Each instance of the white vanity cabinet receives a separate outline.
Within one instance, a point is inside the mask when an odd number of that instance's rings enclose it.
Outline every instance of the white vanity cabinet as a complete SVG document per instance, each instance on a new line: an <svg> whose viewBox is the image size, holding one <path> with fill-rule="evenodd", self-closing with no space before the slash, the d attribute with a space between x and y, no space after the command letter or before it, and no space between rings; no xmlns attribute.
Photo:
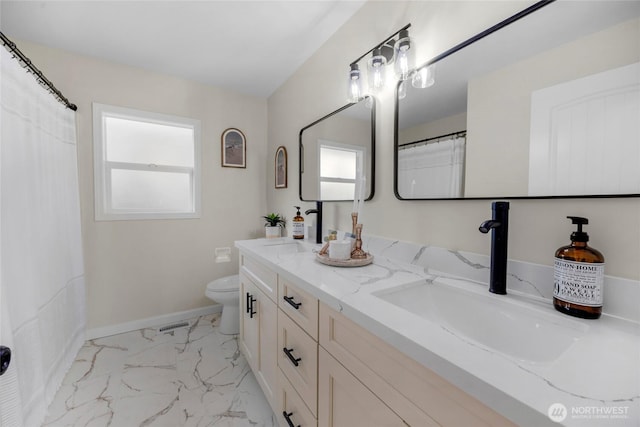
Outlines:
<svg viewBox="0 0 640 427"><path fill-rule="evenodd" d="M320 384L318 418L320 425L346 426L351 424L334 421L346 417L342 413L350 408L372 414L379 412L381 417L392 417L386 410L396 413L401 421L388 423L379 421L363 425L456 426L516 426L513 423L466 393L372 334L343 315L321 303L319 311L319 341L321 348L319 375ZM352 384L353 390L361 387L375 396L368 396L366 400L351 393L343 392L356 378L360 384ZM353 380L337 376L341 367L353 375ZM322 356L323 348L328 352ZM384 402L385 408L379 406Z"/></svg>
<svg viewBox="0 0 640 427"><path fill-rule="evenodd" d="M277 306L274 300L277 290L277 274L258 262L241 254L240 263L240 306L241 311L239 345L241 351L247 360L270 405L274 408L275 402L275 392L277 381Z"/></svg>
<svg viewBox="0 0 640 427"><path fill-rule="evenodd" d="M332 308L291 281L284 278L254 259L241 253L241 321L240 346L267 398L281 427L298 426L302 427L403 426L427 427L432 426L515 426L511 422L421 364L415 361Z"/></svg>

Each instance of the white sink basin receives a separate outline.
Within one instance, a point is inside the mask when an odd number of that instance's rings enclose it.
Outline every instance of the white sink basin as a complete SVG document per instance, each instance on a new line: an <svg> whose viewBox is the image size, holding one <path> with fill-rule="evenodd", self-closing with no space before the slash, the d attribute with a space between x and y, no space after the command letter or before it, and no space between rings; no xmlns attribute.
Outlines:
<svg viewBox="0 0 640 427"><path fill-rule="evenodd" d="M457 336L513 358L533 363L546 363L554 361L576 341L587 332L588 326L556 312L549 306L539 306L522 301L511 295L495 295L475 284L468 284L469 289L464 289L455 285L436 282L421 281L374 293L375 296L409 312L437 323Z"/></svg>
<svg viewBox="0 0 640 427"><path fill-rule="evenodd" d="M307 252L311 252L311 246L302 242L294 241L290 239L274 239L274 242L265 243L264 247L274 254L278 256L289 255L293 255L299 253Z"/></svg>

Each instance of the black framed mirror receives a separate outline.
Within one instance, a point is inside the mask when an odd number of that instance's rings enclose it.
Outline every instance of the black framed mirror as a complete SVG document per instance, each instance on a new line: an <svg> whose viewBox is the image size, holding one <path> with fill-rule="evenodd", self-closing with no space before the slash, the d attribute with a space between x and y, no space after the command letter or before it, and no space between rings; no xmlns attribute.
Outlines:
<svg viewBox="0 0 640 427"><path fill-rule="evenodd" d="M539 2L434 58L420 68L433 73L433 85L423 89L414 88L410 81L399 83L396 92L394 162L394 191L400 200L514 198L624 197L640 196L640 1L593 1L584 2Z"/></svg>
<svg viewBox="0 0 640 427"><path fill-rule="evenodd" d="M353 201L357 170L361 168L366 185L364 192L366 201L374 196L375 167L375 98L366 97L358 102L348 104L315 121L302 129L299 135L299 196L301 201Z"/></svg>

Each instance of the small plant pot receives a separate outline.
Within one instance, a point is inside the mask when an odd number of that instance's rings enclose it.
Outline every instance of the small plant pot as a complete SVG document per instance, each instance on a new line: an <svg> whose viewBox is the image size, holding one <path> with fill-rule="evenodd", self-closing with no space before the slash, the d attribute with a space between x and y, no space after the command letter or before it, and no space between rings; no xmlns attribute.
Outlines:
<svg viewBox="0 0 640 427"><path fill-rule="evenodd" d="M277 238L281 237L281 227L279 226L266 226L265 229L265 237L268 238Z"/></svg>

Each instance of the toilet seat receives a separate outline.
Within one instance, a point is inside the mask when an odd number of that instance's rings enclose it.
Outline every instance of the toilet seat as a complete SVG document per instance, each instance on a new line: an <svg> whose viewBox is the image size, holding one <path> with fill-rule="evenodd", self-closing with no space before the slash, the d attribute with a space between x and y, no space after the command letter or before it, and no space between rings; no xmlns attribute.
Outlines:
<svg viewBox="0 0 640 427"><path fill-rule="evenodd" d="M239 288L239 275L233 275L214 280L208 284L206 290L209 292L238 292Z"/></svg>

